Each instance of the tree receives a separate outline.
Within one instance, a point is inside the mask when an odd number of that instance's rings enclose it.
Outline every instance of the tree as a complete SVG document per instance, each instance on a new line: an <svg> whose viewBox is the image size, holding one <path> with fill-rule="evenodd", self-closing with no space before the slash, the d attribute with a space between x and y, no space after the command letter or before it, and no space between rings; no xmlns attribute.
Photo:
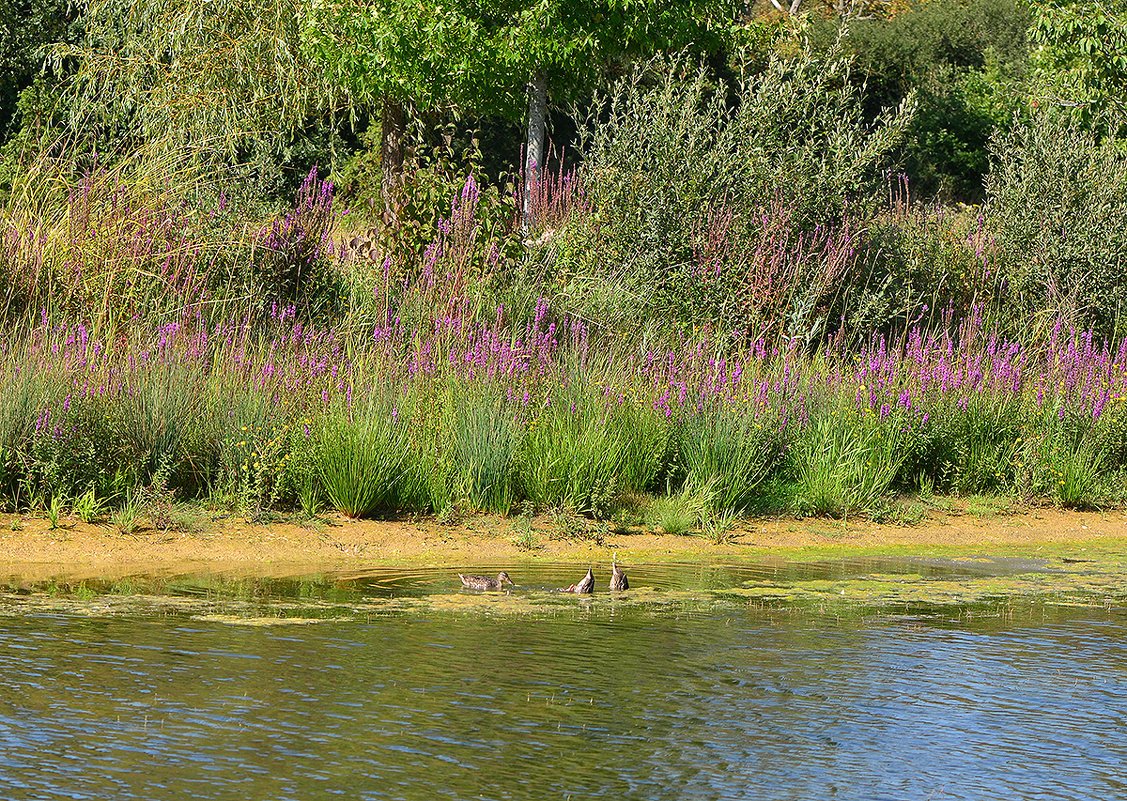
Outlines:
<svg viewBox="0 0 1127 801"><path fill-rule="evenodd" d="M510 109L504 89L513 83L511 76L499 73L506 66L497 53L498 41L493 36L490 21L470 4L443 6L423 0L316 0L307 7L302 24L307 50L350 95L355 107L380 109L382 182L385 204L401 172L404 158L404 137L408 108L423 111L462 108L489 111Z"/></svg>
<svg viewBox="0 0 1127 801"><path fill-rule="evenodd" d="M50 43L64 41L77 41L81 36L81 22L68 0L8 0L0 5L0 138L4 134L16 110L16 104L19 94L30 85L42 68L43 59L42 48Z"/></svg>
<svg viewBox="0 0 1127 801"><path fill-rule="evenodd" d="M1030 36L1036 45L1033 60L1041 92L1035 103L1047 103L1061 109L1069 116L1094 130L1116 136L1127 133L1127 0L1074 0L1062 3L1051 0L1032 0L1033 23Z"/></svg>
<svg viewBox="0 0 1127 801"><path fill-rule="evenodd" d="M299 23L305 0L89 0L84 7L86 38L78 44L55 47L55 60L73 59L77 69L66 91L75 130L114 128L127 131L137 145L143 143L161 149L189 148L205 158L230 160L241 152L275 145L284 134L305 122L312 111L329 108L340 92L307 56L301 44Z"/></svg>
<svg viewBox="0 0 1127 801"><path fill-rule="evenodd" d="M500 112L513 118L527 107L527 137L525 159L525 219L528 224L528 198L536 170L543 165L547 113L551 103L566 101L577 91L590 86L610 63L691 45L707 49L715 46L736 15L727 0L468 0L448 7L424 0L319 0L306 24L306 33L314 51L357 99L391 108L408 104L427 109L446 107L477 113ZM393 133L383 133L384 181L399 168ZM385 111L384 119L397 126L399 120Z"/></svg>
<svg viewBox="0 0 1127 801"><path fill-rule="evenodd" d="M564 101L573 93L591 85L603 70L616 61L626 61L663 51L691 46L706 51L717 48L735 18L736 6L721 0L512 0L513 19L504 33L509 43L507 56L528 88L528 131L524 167L524 217L526 228L530 223L532 182L544 162L545 121L550 101Z"/></svg>

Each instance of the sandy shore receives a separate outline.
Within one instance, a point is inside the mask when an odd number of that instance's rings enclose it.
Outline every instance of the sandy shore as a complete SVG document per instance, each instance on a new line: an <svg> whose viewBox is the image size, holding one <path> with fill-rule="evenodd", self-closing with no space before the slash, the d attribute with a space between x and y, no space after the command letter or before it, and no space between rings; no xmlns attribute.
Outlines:
<svg viewBox="0 0 1127 801"><path fill-rule="evenodd" d="M1096 547L1103 551L1127 550L1127 511L1083 512L1038 508L1003 514L972 514L955 507L930 514L919 525L907 526L858 521L778 518L745 521L726 544L718 545L700 536L673 536L648 533L608 534L601 545L591 540L561 538L546 519L533 520L537 548L519 549L513 520L476 516L456 525L441 525L434 521L353 521L331 516L314 523L252 524L234 517L209 518L190 531L144 530L127 536L106 526L67 521L64 528L50 530L45 519L0 515L0 576L28 581L206 573L269 577L296 576L382 565L494 565L529 559L580 563L607 560L615 550L625 562L833 558L865 553L910 553L944 555L1005 554L1032 556Z"/></svg>

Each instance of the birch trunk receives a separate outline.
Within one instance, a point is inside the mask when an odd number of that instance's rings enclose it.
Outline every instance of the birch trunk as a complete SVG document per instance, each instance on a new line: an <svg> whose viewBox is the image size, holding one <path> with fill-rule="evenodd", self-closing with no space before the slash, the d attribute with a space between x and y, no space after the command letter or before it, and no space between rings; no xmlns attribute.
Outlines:
<svg viewBox="0 0 1127 801"><path fill-rule="evenodd" d="M528 127L524 175L522 221L523 230L526 235L531 231L533 220L532 198L543 163L544 153L547 100L547 80L544 73L538 71L530 81Z"/></svg>

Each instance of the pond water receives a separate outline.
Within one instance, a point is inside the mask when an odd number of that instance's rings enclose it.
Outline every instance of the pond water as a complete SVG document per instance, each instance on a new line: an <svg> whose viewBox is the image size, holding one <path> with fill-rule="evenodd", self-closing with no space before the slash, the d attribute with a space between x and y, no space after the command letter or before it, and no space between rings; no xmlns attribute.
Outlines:
<svg viewBox="0 0 1127 801"><path fill-rule="evenodd" d="M1119 604L1073 608L1038 602L892 608L765 600L754 589L878 576L942 582L1021 573L1029 565L996 561L983 564L826 563L801 565L631 567L632 590L619 596L603 591L590 600L549 592L582 576L573 566L509 567L519 586L509 595L462 592L455 571L373 571L300 582L230 581L201 577L100 586L23 588L4 596L0 609L0 797L7 799L601 799L1127 799L1127 618Z"/></svg>

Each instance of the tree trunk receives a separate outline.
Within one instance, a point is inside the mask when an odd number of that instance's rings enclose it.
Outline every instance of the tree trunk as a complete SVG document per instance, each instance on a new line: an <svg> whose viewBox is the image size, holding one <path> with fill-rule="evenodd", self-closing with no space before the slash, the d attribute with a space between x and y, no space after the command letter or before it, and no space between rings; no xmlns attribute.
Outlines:
<svg viewBox="0 0 1127 801"><path fill-rule="evenodd" d="M381 117L381 193L384 204L384 222L389 223L397 216L393 207L394 195L402 177L404 158L405 111L402 103L386 97L382 104Z"/></svg>
<svg viewBox="0 0 1127 801"><path fill-rule="evenodd" d="M532 78L529 88L529 112L523 194L522 225L525 235L531 231L533 220L533 196L537 182L543 166L547 104L547 78L543 72L537 72Z"/></svg>

